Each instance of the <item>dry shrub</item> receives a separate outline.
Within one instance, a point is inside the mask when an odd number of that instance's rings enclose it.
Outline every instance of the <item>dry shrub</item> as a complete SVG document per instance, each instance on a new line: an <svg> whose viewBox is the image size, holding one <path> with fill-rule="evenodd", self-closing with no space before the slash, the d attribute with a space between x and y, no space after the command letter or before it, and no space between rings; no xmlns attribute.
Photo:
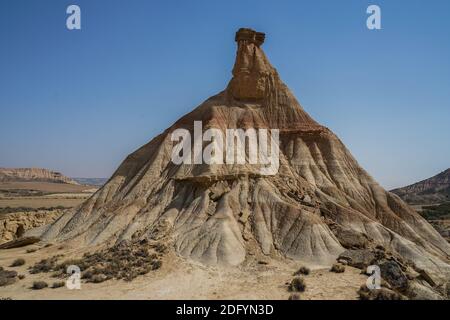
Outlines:
<svg viewBox="0 0 450 320"><path fill-rule="evenodd" d="M34 290L40 290L48 287L48 286L47 282L43 281L37 281L33 282L32 290L33 289Z"/></svg>
<svg viewBox="0 0 450 320"><path fill-rule="evenodd" d="M91 279L94 275L95 274L91 271L93 270L87 270L83 272L81 276L82 279L86 279L87 280Z"/></svg>
<svg viewBox="0 0 450 320"><path fill-rule="evenodd" d="M156 242L150 243L148 241L132 242L124 241L110 248L104 249L94 253L85 253L81 259L70 259L58 264L57 261L61 255L42 260L29 268L30 273L34 274L44 272L54 272L53 277L62 277L66 276L67 267L71 265L77 265L83 272L81 277L89 282L98 283L114 278L117 279L123 279L127 281L131 281L140 275L146 274L153 270L161 268L162 264L160 255L168 250L168 245Z"/></svg>
<svg viewBox="0 0 450 320"><path fill-rule="evenodd" d="M366 285L362 285L358 291L358 293L360 300L404 300L404 297L396 292L388 289L386 288L376 289L370 290Z"/></svg>
<svg viewBox="0 0 450 320"><path fill-rule="evenodd" d="M109 279L106 275L102 274L97 274L93 275L90 279L89 282L96 283L101 283L107 280L109 280Z"/></svg>
<svg viewBox="0 0 450 320"><path fill-rule="evenodd" d="M337 263L333 264L330 270L332 272L338 273L342 273L345 272L345 266L341 264Z"/></svg>
<svg viewBox="0 0 450 320"><path fill-rule="evenodd" d="M310 269L308 267L302 266L294 273L294 276L301 275L309 275L310 273Z"/></svg>
<svg viewBox="0 0 450 320"><path fill-rule="evenodd" d="M52 286L53 290L54 289L58 288L63 287L65 286L65 282L63 281L57 281L59 282L54 282Z"/></svg>
<svg viewBox="0 0 450 320"><path fill-rule="evenodd" d="M295 277L291 282L289 286L289 291L296 292L304 292L306 288L306 284L304 279L301 277Z"/></svg>
<svg viewBox="0 0 450 320"><path fill-rule="evenodd" d="M289 300L301 300L300 295L296 293L294 293L290 295L288 299Z"/></svg>
<svg viewBox="0 0 450 320"><path fill-rule="evenodd" d="M1 266L0 268L0 287L10 285L16 282L17 280L17 273L16 271L12 271L4 270Z"/></svg>
<svg viewBox="0 0 450 320"><path fill-rule="evenodd" d="M12 264L11 263L10 267L14 267L23 266L25 264L25 260L23 258L19 258L15 260L14 260Z"/></svg>
<svg viewBox="0 0 450 320"><path fill-rule="evenodd" d="M1 287L5 286L10 285L16 282L16 280L17 279L13 278L0 277L0 287Z"/></svg>
<svg viewBox="0 0 450 320"><path fill-rule="evenodd" d="M161 268L162 264L162 261L160 260L154 260L152 263L152 270L156 270L160 268Z"/></svg>
<svg viewBox="0 0 450 320"><path fill-rule="evenodd" d="M28 269L31 274L46 273L53 271L56 265L57 259L58 261L59 256L55 256L47 259L44 259L37 263L33 266Z"/></svg>

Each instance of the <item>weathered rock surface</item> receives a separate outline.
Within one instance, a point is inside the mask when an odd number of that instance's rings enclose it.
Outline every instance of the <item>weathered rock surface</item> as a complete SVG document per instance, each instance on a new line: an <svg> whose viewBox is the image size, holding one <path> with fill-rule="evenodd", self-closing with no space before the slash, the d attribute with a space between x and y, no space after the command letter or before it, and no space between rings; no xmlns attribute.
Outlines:
<svg viewBox="0 0 450 320"><path fill-rule="evenodd" d="M441 300L445 299L445 297L434 290L428 285L426 284L421 283L417 281L410 281L407 288L406 293L411 300Z"/></svg>
<svg viewBox="0 0 450 320"><path fill-rule="evenodd" d="M64 210L37 210L39 211L22 212L18 212L4 215L0 216L0 245L8 242L13 241L23 236L28 230L52 223L60 216L63 214Z"/></svg>
<svg viewBox="0 0 450 320"><path fill-rule="evenodd" d="M350 266L364 270L370 265L373 264L373 263L375 259L375 255L371 250L367 249L358 249L354 250L347 250L345 251L339 255L338 260L341 260L346 261L346 264L350 265Z"/></svg>
<svg viewBox="0 0 450 320"><path fill-rule="evenodd" d="M0 249L9 249L22 247L30 245L36 243L40 241L40 238L34 237L24 237L22 238L21 238L6 242L2 244L0 244Z"/></svg>
<svg viewBox="0 0 450 320"><path fill-rule="evenodd" d="M332 231L339 240L342 246L347 249L362 249L366 248L369 244L368 237L364 234L358 231L348 228L344 228L340 226L332 226L331 229Z"/></svg>
<svg viewBox="0 0 450 320"><path fill-rule="evenodd" d="M330 265L345 251L344 245L366 246L366 241L374 246L378 244L440 277L447 277L450 273L449 258L450 246L425 220L397 196L384 190L357 162L335 134L312 119L303 109L269 62L261 48L265 36L252 30L241 29L236 36L238 46L232 79L224 91L210 98L151 141L127 157L107 183L80 207L67 213L55 222L43 235L45 240L73 241L82 246L115 242L135 238L151 238L164 236L171 239L174 250L183 256L205 264L220 265L237 265L243 262L250 251L275 257L280 256L315 264ZM274 176L261 175L258 166L247 164L237 165L175 164L170 160L174 144L170 135L175 129L182 128L193 132L194 121L201 121L204 129L253 128L279 129L280 169ZM330 221L345 232L332 233ZM362 254L360 261L365 264L371 258Z"/></svg>
<svg viewBox="0 0 450 320"><path fill-rule="evenodd" d="M407 300L407 297L404 296L394 291L387 288L382 288L378 289L370 290L363 286L358 292L359 295L361 300Z"/></svg>
<svg viewBox="0 0 450 320"><path fill-rule="evenodd" d="M408 286L408 279L399 264L394 261L384 261L379 264L380 269L381 273L381 277L389 283L391 287L395 289L400 291L405 290Z"/></svg>

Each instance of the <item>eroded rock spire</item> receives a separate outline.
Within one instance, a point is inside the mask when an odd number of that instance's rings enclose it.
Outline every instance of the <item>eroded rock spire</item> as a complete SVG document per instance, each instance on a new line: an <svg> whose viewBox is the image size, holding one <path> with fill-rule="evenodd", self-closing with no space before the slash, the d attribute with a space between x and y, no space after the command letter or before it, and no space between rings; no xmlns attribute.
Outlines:
<svg viewBox="0 0 450 320"><path fill-rule="evenodd" d="M276 75L276 70L270 64L264 53L260 47L264 42L265 38L265 34L251 29L241 28L236 32L235 40L237 43L237 52L235 64L232 72L233 78L230 83L229 88L234 98L242 100L257 100L262 99L266 96L270 75Z"/></svg>

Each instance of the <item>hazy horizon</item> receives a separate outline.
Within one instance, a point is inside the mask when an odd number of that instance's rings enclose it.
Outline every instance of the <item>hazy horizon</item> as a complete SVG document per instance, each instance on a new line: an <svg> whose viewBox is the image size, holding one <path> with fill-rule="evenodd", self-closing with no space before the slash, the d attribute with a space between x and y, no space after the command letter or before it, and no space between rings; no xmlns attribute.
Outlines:
<svg viewBox="0 0 450 320"><path fill-rule="evenodd" d="M230 79L236 50L234 34L239 27L250 27L267 34L263 48L270 61L306 111L317 121L336 133L364 169L387 189L404 186L431 177L450 167L450 148L446 147L450 138L450 60L450 44L448 40L450 3L446 1L348 1L344 2L316 1L287 1L282 5L265 1L227 2L193 1L189 3L134 1L58 1L34 2L19 0L0 3L0 34L3 44L0 54L0 115L0 167L40 167L58 171L70 177L95 178L109 178L127 155L149 141L209 97L223 90ZM82 13L82 31L67 31L65 24L67 6L72 3L80 5ZM369 4L378 4L382 11L382 30L371 31L366 28L366 9Z"/></svg>

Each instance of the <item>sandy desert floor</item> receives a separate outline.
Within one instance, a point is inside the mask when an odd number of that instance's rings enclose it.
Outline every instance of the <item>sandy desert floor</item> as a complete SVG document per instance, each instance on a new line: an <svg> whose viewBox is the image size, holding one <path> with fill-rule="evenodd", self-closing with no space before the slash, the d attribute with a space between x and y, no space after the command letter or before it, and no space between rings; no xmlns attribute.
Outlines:
<svg viewBox="0 0 450 320"><path fill-rule="evenodd" d="M0 185L0 208L15 208L19 207L34 208L48 208L61 206L66 208L78 206L95 192L98 188L91 186L85 186L55 183L33 182L2 182Z"/></svg>
<svg viewBox="0 0 450 320"><path fill-rule="evenodd" d="M48 274L28 274L28 267L41 259L58 253L59 249L55 247L41 249L33 253L26 253L26 248L20 248L0 251L0 265L8 270L14 270L27 277L11 285L0 288L0 298L23 299L181 299L276 299L286 300L290 295L287 286L293 277L293 273L302 264L290 261L282 262L275 260L265 260L268 264L260 264L257 260L251 261L244 266L236 268L213 268L191 263L171 253L164 257L162 268L128 282L121 280L111 280L98 284L82 283L80 290L70 290L65 287L56 289L48 288L37 290L30 289L34 281L45 281L51 286L53 282L59 281ZM306 291L300 294L302 300L327 299L357 299L357 291L361 285L365 283L367 277L360 274L360 270L348 266L344 273L337 274L329 271L329 269L317 266L311 266L311 273L305 277L306 283ZM13 268L9 267L13 260L19 257L25 258L26 262L24 266ZM63 250L69 256L75 251Z"/></svg>

